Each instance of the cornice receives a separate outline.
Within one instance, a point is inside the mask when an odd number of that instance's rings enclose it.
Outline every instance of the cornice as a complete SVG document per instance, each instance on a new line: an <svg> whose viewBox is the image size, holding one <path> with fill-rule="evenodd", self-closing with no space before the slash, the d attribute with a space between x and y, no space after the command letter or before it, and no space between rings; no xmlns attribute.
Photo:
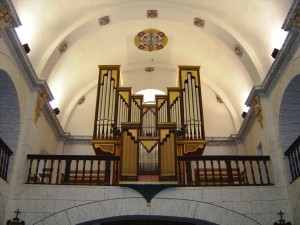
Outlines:
<svg viewBox="0 0 300 225"><path fill-rule="evenodd" d="M282 30L283 29L286 31L290 31L292 28L292 19L295 14L295 13L299 8L300 10L300 0L294 0L294 1L291 7L290 8L290 9L282 26Z"/></svg>
<svg viewBox="0 0 300 225"><path fill-rule="evenodd" d="M32 87L36 89L40 89L45 92L46 92L48 96L50 101L53 100L53 96L48 85L45 80L40 80L37 76L29 59L20 41L14 28L10 28L12 29L6 29L6 30L3 37L5 42L18 65L29 87Z"/></svg>

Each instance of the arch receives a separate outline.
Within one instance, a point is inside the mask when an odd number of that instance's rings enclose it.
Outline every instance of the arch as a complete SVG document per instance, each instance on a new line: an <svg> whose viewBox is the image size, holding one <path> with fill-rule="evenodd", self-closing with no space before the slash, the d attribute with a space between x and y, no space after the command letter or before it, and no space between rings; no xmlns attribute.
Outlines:
<svg viewBox="0 0 300 225"><path fill-rule="evenodd" d="M103 224L108 225L116 225L120 223L125 225L128 224L128 225L133 224L155 224L159 225L163 224L172 225L217 225L217 224L198 219L185 218L181 217L182 218L167 216L153 216L149 215L147 216L143 215L139 215L137 216L120 216L92 221L82 223L79 225L99 225Z"/></svg>
<svg viewBox="0 0 300 225"><path fill-rule="evenodd" d="M13 155L10 158L9 166L8 171L8 180L9 180L13 166L14 156L16 152L17 148L19 133L20 115L19 102L17 92L13 82L10 77L5 71L0 69L0 137L12 151Z"/></svg>
<svg viewBox="0 0 300 225"><path fill-rule="evenodd" d="M300 75L297 75L290 81L283 95L281 102L279 113L279 132L281 143L280 142L282 153L284 153L289 147L298 137L300 133L300 107L299 103L300 99L300 93L299 89L300 85ZM291 180L291 177L287 159L285 162L288 176L289 180Z"/></svg>
<svg viewBox="0 0 300 225"><path fill-rule="evenodd" d="M129 198L118 198L96 201L72 207L50 215L34 223L33 225L40 225L45 224L49 225L60 224L89 224L90 221L98 221L105 219L121 216L127 217L132 216L161 216L194 219L200 221L210 222L201 224L240 225L247 225L245 224L259 225L260 223L247 216L237 212L214 204L201 201L175 198L152 198L150 206L143 197L131 197Z"/></svg>

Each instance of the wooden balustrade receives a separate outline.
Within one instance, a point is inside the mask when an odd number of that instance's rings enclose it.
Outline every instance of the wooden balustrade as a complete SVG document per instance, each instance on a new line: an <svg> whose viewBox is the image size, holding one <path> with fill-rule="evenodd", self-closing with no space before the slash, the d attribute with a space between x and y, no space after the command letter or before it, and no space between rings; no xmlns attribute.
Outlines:
<svg viewBox="0 0 300 225"><path fill-rule="evenodd" d="M188 185L203 186L232 186L237 185L241 186L260 185L271 185L270 174L268 167L269 156L200 156L195 157L179 156L178 159L178 168L177 166L178 174L179 184L184 186Z"/></svg>
<svg viewBox="0 0 300 225"><path fill-rule="evenodd" d="M288 157L289 164L291 175L292 180L289 182L291 183L295 180L300 176L300 150L299 152L300 144L300 135L285 152L284 154Z"/></svg>
<svg viewBox="0 0 300 225"><path fill-rule="evenodd" d="M10 149L4 142L0 137L0 177L6 181L7 181L7 176L9 164L9 159L10 157L13 153Z"/></svg>
<svg viewBox="0 0 300 225"><path fill-rule="evenodd" d="M26 155L29 162L29 169L27 183L34 184L38 183L39 184L76 185L116 185L118 182L118 169L120 158L119 156L98 156L76 155Z"/></svg>

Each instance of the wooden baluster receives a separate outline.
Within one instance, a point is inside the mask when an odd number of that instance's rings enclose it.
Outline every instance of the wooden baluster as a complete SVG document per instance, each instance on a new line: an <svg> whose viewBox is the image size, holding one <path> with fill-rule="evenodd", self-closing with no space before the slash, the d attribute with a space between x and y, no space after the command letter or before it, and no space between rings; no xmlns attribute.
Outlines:
<svg viewBox="0 0 300 225"><path fill-rule="evenodd" d="M198 185L200 184L200 176L199 165L199 161L196 161L196 169L195 180L195 184Z"/></svg>
<svg viewBox="0 0 300 225"><path fill-rule="evenodd" d="M253 184L256 184L255 176L253 167L252 160L248 161L250 162L251 170L253 182Z"/></svg>
<svg viewBox="0 0 300 225"><path fill-rule="evenodd" d="M231 185L234 184L233 176L232 172L231 161L229 160L225 160L225 161L227 172L228 185L229 184Z"/></svg>
<svg viewBox="0 0 300 225"><path fill-rule="evenodd" d="M40 160L39 158L37 161L37 164L35 174L34 183L39 183L37 182L38 180L38 173Z"/></svg>
<svg viewBox="0 0 300 225"><path fill-rule="evenodd" d="M115 180L115 184L118 184L119 170L119 161L116 161L116 167Z"/></svg>
<svg viewBox="0 0 300 225"><path fill-rule="evenodd" d="M235 160L237 170L238 176L238 182L240 186L241 184L241 175L238 163L238 160Z"/></svg>
<svg viewBox="0 0 300 225"><path fill-rule="evenodd" d="M265 166L265 170L267 175L268 184L271 184L268 170L267 164L265 160L263 161Z"/></svg>
<svg viewBox="0 0 300 225"><path fill-rule="evenodd" d="M177 162L178 164L178 176L179 184L183 184L182 181L181 167L181 161L178 160Z"/></svg>
<svg viewBox="0 0 300 225"><path fill-rule="evenodd" d="M219 173L220 179L220 184L223 185L223 180L221 167L220 162L220 160L216 161L218 162Z"/></svg>
<svg viewBox="0 0 300 225"><path fill-rule="evenodd" d="M61 160L58 160L57 170L56 179L56 184L59 184L59 176L60 168Z"/></svg>
<svg viewBox="0 0 300 225"><path fill-rule="evenodd" d="M5 148L3 152L4 152L4 162L2 168L2 172L1 177L2 177L6 180L5 176L6 172L5 170L8 164L7 157L8 156L5 150Z"/></svg>
<svg viewBox="0 0 300 225"><path fill-rule="evenodd" d="M2 170L3 172L2 166L3 168L3 162L4 148L3 149L2 145L0 145L0 178L2 175Z"/></svg>
<svg viewBox="0 0 300 225"><path fill-rule="evenodd" d="M93 166L93 160L91 160L90 171L90 184L94 183L93 182L92 180Z"/></svg>
<svg viewBox="0 0 300 225"><path fill-rule="evenodd" d="M259 172L260 180L260 185L263 185L264 184L263 180L260 166L259 161L260 160L256 160Z"/></svg>
<svg viewBox="0 0 300 225"><path fill-rule="evenodd" d="M3 148L2 151L1 168L0 166L0 177L3 177L4 179L5 169L5 159L6 155L5 152L5 148Z"/></svg>
<svg viewBox="0 0 300 225"><path fill-rule="evenodd" d="M71 167L72 160L66 160L65 165L65 175L64 179L65 177L64 181L65 183L69 183L70 179L70 175ZM75 176L77 174L76 172Z"/></svg>
<svg viewBox="0 0 300 225"><path fill-rule="evenodd" d="M206 167L206 160L203 160L204 168L205 181L205 185L208 185L207 170Z"/></svg>
<svg viewBox="0 0 300 225"><path fill-rule="evenodd" d="M298 155L298 163L297 168L298 166L298 171L300 170L300 158L299 145L298 146L297 144L295 153L296 155L296 159ZM298 172L298 175L299 177L300 173L300 172ZM299 142L298 144L300 144Z"/></svg>
<svg viewBox="0 0 300 225"><path fill-rule="evenodd" d="M84 184L85 180L85 172L86 160L83 160L83 165L82 178L82 184Z"/></svg>
<svg viewBox="0 0 300 225"><path fill-rule="evenodd" d="M47 183L51 184L52 183L52 179L53 167L54 160L51 160L50 171L49 178L49 182Z"/></svg>
<svg viewBox="0 0 300 225"><path fill-rule="evenodd" d="M188 160L186 162L186 169L187 181L187 185L191 185L193 184L192 173L191 162L192 161Z"/></svg>
<svg viewBox="0 0 300 225"><path fill-rule="evenodd" d="M291 159L290 155L290 151L287 156L289 161L290 171L292 176L292 180L296 179L295 178L293 171Z"/></svg>
<svg viewBox="0 0 300 225"><path fill-rule="evenodd" d="M7 152L7 164L6 165L4 177L6 181L7 179L7 174L8 170L9 160L10 155L8 151Z"/></svg>
<svg viewBox="0 0 300 225"><path fill-rule="evenodd" d="M295 168L297 169L295 169L297 173L296 177L297 176L298 177L300 173L299 168L299 162L297 158L297 154L296 151L297 147L295 147L293 151L295 162Z"/></svg>
<svg viewBox="0 0 300 225"><path fill-rule="evenodd" d="M42 172L42 178L41 183L44 183L45 174L46 170L47 159L44 159L44 166Z"/></svg>
<svg viewBox="0 0 300 225"><path fill-rule="evenodd" d="M292 150L290 155L291 155L292 164L293 168L294 177L297 178L297 171L294 155L294 151Z"/></svg>
<svg viewBox="0 0 300 225"><path fill-rule="evenodd" d="M210 160L212 172L212 177L213 185L216 185L215 178L214 169L213 160Z"/></svg>
<svg viewBox="0 0 300 225"><path fill-rule="evenodd" d="M30 183L31 172L33 160L34 159L30 159L29 171L27 179L27 183Z"/></svg>
<svg viewBox="0 0 300 225"><path fill-rule="evenodd" d="M77 184L78 176L78 168L79 160L76 160L76 164L75 177L75 184Z"/></svg>
<svg viewBox="0 0 300 225"><path fill-rule="evenodd" d="M111 168L111 162L110 160L106 160L105 163L105 174L104 183L108 185L110 184L110 180Z"/></svg>
<svg viewBox="0 0 300 225"><path fill-rule="evenodd" d="M97 184L100 185L100 179L99 181L100 171L100 162L102 161L98 160L97 161Z"/></svg>

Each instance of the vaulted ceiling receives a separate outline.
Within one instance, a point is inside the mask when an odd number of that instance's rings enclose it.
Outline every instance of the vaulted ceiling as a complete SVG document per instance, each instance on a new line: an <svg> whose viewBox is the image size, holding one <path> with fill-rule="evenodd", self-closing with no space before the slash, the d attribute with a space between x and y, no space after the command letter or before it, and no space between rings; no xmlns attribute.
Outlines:
<svg viewBox="0 0 300 225"><path fill-rule="evenodd" d="M253 0L249 1L233 0L82 0L75 1L64 0L12 0L22 25L16 29L21 42L29 44L31 51L28 56L40 79L46 80L55 99L53 105L58 106L61 112L58 117L65 130L77 135L91 135L93 126L96 89L98 74L98 65L121 65L122 85L132 87L132 93L151 88L166 92L166 87L176 86L178 65L199 65L201 73L205 123L208 136L227 136L237 132L243 120L241 115L244 110L244 104L253 86L261 84L274 60L271 55L274 48L280 49L287 34L281 28L289 9L292 4L292 0ZM138 32L151 28L158 29L168 36L168 43L162 50L149 52L139 50L134 43L134 38ZM147 18L147 10L157 10L157 18ZM98 19L109 16L109 23L101 25ZM204 26L195 25L195 17L204 21ZM145 71L146 66L154 66L155 70L150 73ZM78 101L82 96L86 96L84 104L78 105Z"/></svg>

